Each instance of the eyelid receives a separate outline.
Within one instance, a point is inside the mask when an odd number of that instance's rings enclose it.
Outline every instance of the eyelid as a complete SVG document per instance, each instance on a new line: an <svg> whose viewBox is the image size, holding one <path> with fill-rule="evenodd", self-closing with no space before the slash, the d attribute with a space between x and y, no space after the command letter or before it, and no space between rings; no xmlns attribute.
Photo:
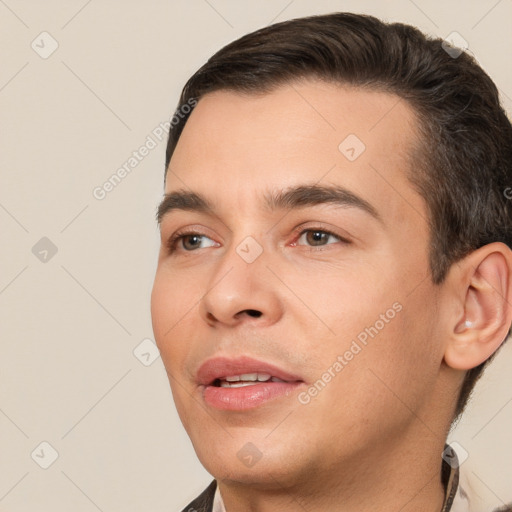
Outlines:
<svg viewBox="0 0 512 512"><path fill-rule="evenodd" d="M293 230L293 238L294 242L291 244L294 246L296 245L299 238L306 232L310 232L319 231L333 236L337 238L342 242L348 244L352 243L348 235L348 234L343 235L329 226L325 226L320 222L316 222L309 226L305 222ZM314 248L315 246L303 246ZM319 248L327 246L316 246ZM332 245L331 243L326 245Z"/></svg>
<svg viewBox="0 0 512 512"><path fill-rule="evenodd" d="M169 253L171 254L178 250L176 244L184 237L190 235L195 235L204 237L209 239L218 244L212 237L205 233L207 229L203 227L199 228L195 227L186 227L177 230L166 241L165 245ZM182 251L185 252L191 253L195 251Z"/></svg>
<svg viewBox="0 0 512 512"><path fill-rule="evenodd" d="M304 233L317 231L322 232L335 237L342 243L348 244L352 243L349 237L341 234L337 231L328 226L323 225L323 223L309 221L294 228L292 236L293 240L290 246L306 247L312 250L320 250L334 244L319 245L319 246L298 245L297 242ZM168 238L165 245L170 254L178 250L176 244L184 237L190 235L198 235L209 239L215 242L217 248L220 244L215 239L207 234L208 229L202 226L198 227L191 226L179 229ZM182 252L191 253L196 251L190 251L182 250ZM310 227L307 223L311 223Z"/></svg>
<svg viewBox="0 0 512 512"><path fill-rule="evenodd" d="M328 243L317 245L311 245L307 243L308 242L299 244L298 242L305 236L306 236L310 233L321 233L329 238L334 237L338 242L342 242L339 236L331 232L325 230L313 229L304 229L294 243L293 246L301 246L309 248L323 248L333 244L332 243Z"/></svg>

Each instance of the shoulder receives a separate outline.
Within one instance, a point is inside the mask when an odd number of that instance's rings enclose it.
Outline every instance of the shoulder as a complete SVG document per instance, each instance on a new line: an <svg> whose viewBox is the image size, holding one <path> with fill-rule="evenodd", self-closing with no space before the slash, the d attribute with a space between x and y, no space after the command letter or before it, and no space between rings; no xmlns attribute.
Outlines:
<svg viewBox="0 0 512 512"><path fill-rule="evenodd" d="M461 469L459 488L459 493L466 504L468 512L512 512L512 504L510 501L510 493L505 496L500 494L501 499L494 493L490 489L478 476L477 472L473 468L467 461ZM504 503L506 501L509 503Z"/></svg>
<svg viewBox="0 0 512 512"><path fill-rule="evenodd" d="M186 507L181 512L211 512L213 507L214 498L216 489L216 482L214 479L207 488L194 500Z"/></svg>

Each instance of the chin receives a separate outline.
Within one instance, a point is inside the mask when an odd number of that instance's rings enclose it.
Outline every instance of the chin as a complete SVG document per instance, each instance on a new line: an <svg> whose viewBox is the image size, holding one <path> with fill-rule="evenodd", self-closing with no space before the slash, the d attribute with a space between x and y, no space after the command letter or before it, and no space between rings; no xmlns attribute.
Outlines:
<svg viewBox="0 0 512 512"><path fill-rule="evenodd" d="M268 489L282 487L288 481L295 482L304 464L305 454L302 450L300 459L295 448L301 445L289 439L289 446L283 443L283 438L276 435L274 439L257 438L251 435L238 435L231 437L223 431L223 440L203 438L198 442L193 441L197 456L207 471L218 480L227 483L235 483Z"/></svg>

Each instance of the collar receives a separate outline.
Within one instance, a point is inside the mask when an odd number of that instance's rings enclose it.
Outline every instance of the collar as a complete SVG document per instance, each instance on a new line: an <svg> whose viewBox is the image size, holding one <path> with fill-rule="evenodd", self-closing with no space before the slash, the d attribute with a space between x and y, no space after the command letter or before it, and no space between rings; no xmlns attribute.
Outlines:
<svg viewBox="0 0 512 512"><path fill-rule="evenodd" d="M220 493L219 486L217 485L214 497L212 512L226 512L226 510Z"/></svg>
<svg viewBox="0 0 512 512"><path fill-rule="evenodd" d="M445 498L441 512L464 512L466 511L457 504L457 509L453 508L455 501L460 502L459 473L459 463L455 450L447 444L443 452L442 473L442 480L445 490Z"/></svg>

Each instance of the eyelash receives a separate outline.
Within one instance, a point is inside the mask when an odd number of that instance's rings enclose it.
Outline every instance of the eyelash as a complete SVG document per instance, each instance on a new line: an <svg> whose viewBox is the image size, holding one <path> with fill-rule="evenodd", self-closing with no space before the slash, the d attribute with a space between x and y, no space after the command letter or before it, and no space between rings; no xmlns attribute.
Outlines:
<svg viewBox="0 0 512 512"><path fill-rule="evenodd" d="M292 245L296 246L298 245L298 241L304 233L319 232L337 238L341 243L348 244L350 243L350 241L336 233L328 229L323 228L318 226L304 229L300 228L294 232L294 238L295 240ZM302 246L307 248L311 251L319 251L324 250L327 246L333 244L326 244L328 245L310 246L306 245Z"/></svg>
<svg viewBox="0 0 512 512"><path fill-rule="evenodd" d="M188 236L194 235L201 236L206 236L205 234L199 231L191 230L187 230L185 231L179 231L174 234L168 241L166 245L168 250L170 254L174 253L177 245L179 241ZM194 252L192 251L186 251L183 252Z"/></svg>
<svg viewBox="0 0 512 512"><path fill-rule="evenodd" d="M177 245L180 241L188 236L194 235L201 236L206 236L203 232L192 230L188 230L186 231L178 231L170 238L166 244L169 254L173 254L177 249ZM294 234L295 241L292 245L297 245L297 242L304 233L313 232L320 232L330 236L333 236L346 245L350 244L349 240L329 230L318 227L309 228L300 230L296 230ZM310 250L315 251L322 250L325 246L321 245L319 246L304 246L310 248ZM193 252L195 251L190 251L184 250L184 252Z"/></svg>

